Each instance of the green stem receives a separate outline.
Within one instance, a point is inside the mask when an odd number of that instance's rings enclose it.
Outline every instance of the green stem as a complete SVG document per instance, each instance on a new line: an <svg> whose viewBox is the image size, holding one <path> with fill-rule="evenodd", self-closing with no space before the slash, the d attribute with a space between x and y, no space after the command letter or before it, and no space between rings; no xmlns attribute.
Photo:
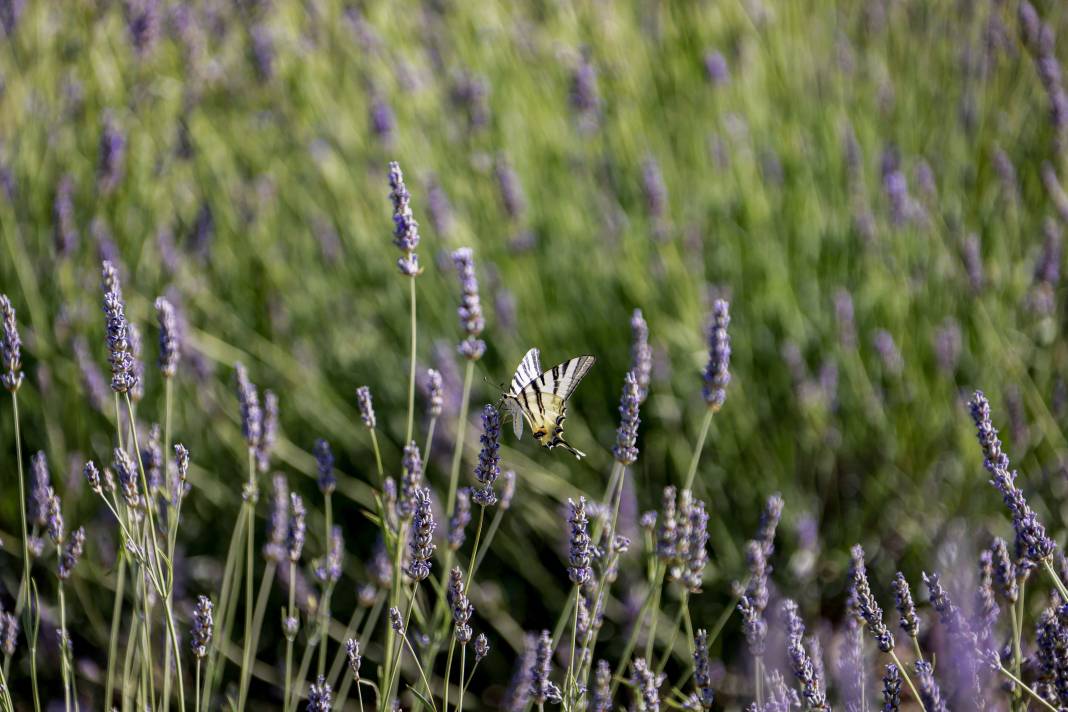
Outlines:
<svg viewBox="0 0 1068 712"><path fill-rule="evenodd" d="M58 599L60 611L60 641L62 648L60 652L61 656L61 675L64 692L65 708L66 712L70 712L71 708L71 702L69 654L68 635L66 621L66 611L64 589L63 582L61 578L58 583Z"/></svg>
<svg viewBox="0 0 1068 712"><path fill-rule="evenodd" d="M406 636L415 599L419 586L419 581L416 581L412 589L412 593L408 605L403 628L400 633L401 641L396 647L395 660L390 667L390 674L388 678L388 684L385 689L387 697L391 697L394 683L398 676L403 653ZM394 654L391 647L386 653L392 657Z"/></svg>
<svg viewBox="0 0 1068 712"><path fill-rule="evenodd" d="M163 457L163 475L165 483L169 475L171 424L172 378L164 376L164 424L162 453ZM175 508L180 506L180 502L172 502L173 508L168 512L167 539L168 580L173 581L173 560L179 511ZM171 692L172 647L169 639L167 643L164 670L163 712L169 712ZM166 605L173 610L173 585L168 585ZM171 636L168 630L167 637Z"/></svg>
<svg viewBox="0 0 1068 712"><path fill-rule="evenodd" d="M320 616L320 632L318 644L319 655L318 660L317 674L321 676L325 674L327 651L329 641L330 601L332 590L332 585L328 584L324 592L319 610ZM328 557L331 541L333 524L332 511L332 501L331 492L326 492L325 497L325 539Z"/></svg>
<svg viewBox="0 0 1068 712"><path fill-rule="evenodd" d="M379 592L369 615L365 620L365 625L363 633L359 636L358 640L367 640L379 617L386 598L381 592ZM344 675L343 680L337 694L335 705L337 709L343 710L348 697L349 692L353 679L351 675ZM357 683L357 691L362 709L362 696L359 687L359 683ZM367 680L366 684L374 685Z"/></svg>
<svg viewBox="0 0 1068 712"><path fill-rule="evenodd" d="M133 662L136 657L134 653L137 645L138 635L140 627L140 618L133 609L131 612L131 620L127 636L125 656L123 667L122 686L123 711L128 710L130 706L129 701L130 697L129 688L130 686L129 679L132 669ZM137 589L135 583L135 599Z"/></svg>
<svg viewBox="0 0 1068 712"><path fill-rule="evenodd" d="M411 345L408 402L408 414L405 444L411 443L414 427L414 400L416 373L417 343L416 285L415 278L413 275L409 280L410 285Z"/></svg>
<svg viewBox="0 0 1068 712"><path fill-rule="evenodd" d="M1017 613L1017 602L1010 602L1009 609L1011 617L1012 627L1013 659L1013 668L1017 677L1020 676L1021 663L1022 659L1021 642L1022 634L1019 617ZM1013 696L1015 703L1013 707L1018 709L1020 699L1022 696L1018 687L1014 687Z"/></svg>
<svg viewBox="0 0 1068 712"><path fill-rule="evenodd" d="M196 698L195 704L196 712L200 712L200 689L201 685L200 681L201 659L197 657L195 665L195 689L194 691Z"/></svg>
<svg viewBox="0 0 1068 712"><path fill-rule="evenodd" d="M654 596L653 603L650 608L649 614L651 618L650 629L646 645L645 657L647 661L651 659L655 647L656 633L659 616L659 607L662 594L663 584L666 572L666 566L658 566L658 572L657 579L654 589Z"/></svg>
<svg viewBox="0 0 1068 712"><path fill-rule="evenodd" d="M643 601L620 659L612 679L611 696L614 697L628 662L637 644L638 638L642 629L646 612L654 597L654 588L650 586Z"/></svg>
<svg viewBox="0 0 1068 712"><path fill-rule="evenodd" d="M755 673L754 677L755 687L755 697L758 708L763 708L764 697L763 692L763 669L764 665L763 658L758 656L754 661ZM862 694L861 699L864 699Z"/></svg>
<svg viewBox="0 0 1068 712"><path fill-rule="evenodd" d="M424 463L428 462L432 445L436 424L437 417L431 417L428 427L428 430L425 444L422 459Z"/></svg>
<svg viewBox="0 0 1068 712"><path fill-rule="evenodd" d="M380 450L376 434L375 429L371 428L369 430L373 451L375 456L379 485L380 489L382 487L384 480L384 472Z"/></svg>
<svg viewBox="0 0 1068 712"><path fill-rule="evenodd" d="M292 662L293 644L295 636L286 632L286 652L285 675L285 690L283 706L284 712L288 710L292 687ZM290 559L289 570L289 583L287 617L294 618L295 598L295 563Z"/></svg>
<svg viewBox="0 0 1068 712"><path fill-rule="evenodd" d="M459 678L460 683L457 708L456 707L457 712L462 712L464 701L464 678L466 666L466 644L461 646L461 664Z"/></svg>
<svg viewBox="0 0 1068 712"><path fill-rule="evenodd" d="M688 604L688 591L684 590L681 597L678 610L675 618L673 622L673 629L669 644L663 654L659 663L656 668L656 673L659 674L663 672L674 651L675 646L685 613L686 613Z"/></svg>
<svg viewBox="0 0 1068 712"><path fill-rule="evenodd" d="M257 596L253 621L253 631L251 660L254 662L260 636L265 610L271 587L276 573L277 563L274 559L268 559L260 584ZM247 700L247 694L250 681L252 665L249 666L249 676L244 676L240 695L241 705Z"/></svg>
<svg viewBox="0 0 1068 712"><path fill-rule="evenodd" d="M219 614L216 620L216 632L208 657L202 694L203 706L210 709L210 700L214 688L220 679L227 660L222 653L225 643L229 643L230 625L230 613L233 609L231 602L236 585L234 580L237 574L237 560L245 530L244 520L248 513L246 508L243 504L231 535L226 561L224 567L218 609Z"/></svg>
<svg viewBox="0 0 1068 712"><path fill-rule="evenodd" d="M485 545L475 559L475 564L469 578L473 578L480 566L490 548L503 516L504 511L500 506L496 507L485 537Z"/></svg>
<svg viewBox="0 0 1068 712"><path fill-rule="evenodd" d="M907 670L899 659L894 650L889 650L892 659L904 678L910 689L915 699L923 712L926 712L926 709L916 687L908 674Z"/></svg>
<svg viewBox="0 0 1068 712"><path fill-rule="evenodd" d="M572 625L572 632L567 674L565 680L564 699L573 705L575 701L574 663L577 644L577 632L578 626L580 586L574 585L574 615ZM461 671L461 681L462 679L462 669Z"/></svg>
<svg viewBox="0 0 1068 712"><path fill-rule="evenodd" d="M445 673L443 696L443 709L447 712L448 708L449 691L449 687L451 675L451 667L453 660L456 641L454 632L450 637L450 643L449 650L447 654Z"/></svg>
<svg viewBox="0 0 1068 712"><path fill-rule="evenodd" d="M1068 601L1068 589L1062 581L1059 576L1053 568L1051 561L1048 558L1043 560L1043 564L1045 568L1061 596L1062 600Z"/></svg>
<svg viewBox="0 0 1068 712"><path fill-rule="evenodd" d="M699 462L715 411L709 407L704 416L698 440L692 456L685 483L684 489L691 490Z"/></svg>
<svg viewBox="0 0 1068 712"><path fill-rule="evenodd" d="M1005 675L1030 695L1038 702L1046 708L1054 712L1058 712L1058 708L1051 704L1043 698L1034 690L1025 683L1017 676L1002 666L1000 666L1000 672Z"/></svg>
<svg viewBox="0 0 1068 712"><path fill-rule="evenodd" d="M331 684L333 689L338 690L339 686L338 676L341 672L347 658L346 649L344 643L353 637L357 629L368 612L368 608L361 606L357 606L353 611L352 615L346 627L342 640L343 644L339 646L330 668L329 673L326 677ZM339 705L339 709L343 707L343 705Z"/></svg>
<svg viewBox="0 0 1068 712"><path fill-rule="evenodd" d="M254 545L256 490L255 451L250 447L248 451L248 458L249 474L247 500L248 515L246 519L247 528L246 539L245 612L244 649L242 665L241 679L249 679L251 675L252 659L252 651L254 600L254 574L255 552ZM240 702L237 712L243 712L245 700Z"/></svg>
<svg viewBox="0 0 1068 712"><path fill-rule="evenodd" d="M455 506L455 496L458 485L459 473L464 452L467 418L469 410L469 399L474 373L474 362L468 359L466 367L460 410L457 422L457 433L450 473L449 488L448 490L446 520L453 515ZM446 571L451 567L446 566Z"/></svg>

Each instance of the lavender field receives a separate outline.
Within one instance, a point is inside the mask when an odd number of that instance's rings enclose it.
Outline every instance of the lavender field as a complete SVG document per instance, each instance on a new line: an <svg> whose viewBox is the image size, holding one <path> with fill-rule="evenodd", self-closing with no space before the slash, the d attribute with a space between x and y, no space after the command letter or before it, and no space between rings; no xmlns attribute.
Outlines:
<svg viewBox="0 0 1068 712"><path fill-rule="evenodd" d="M1068 96L1062 68L1068 13L1058 2L874 0L852 3L693 0L556 2L320 0L0 0L0 533L0 711L486 710L1009 711L1068 709L1068 337L1062 232L1068 224Z"/></svg>

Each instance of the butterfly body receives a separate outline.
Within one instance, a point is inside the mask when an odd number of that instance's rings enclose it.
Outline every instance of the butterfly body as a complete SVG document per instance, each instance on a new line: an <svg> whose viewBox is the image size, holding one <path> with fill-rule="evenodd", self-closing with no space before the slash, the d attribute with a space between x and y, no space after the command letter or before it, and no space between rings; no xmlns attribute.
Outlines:
<svg viewBox="0 0 1068 712"><path fill-rule="evenodd" d="M503 405L511 416L516 437L521 437L524 421L529 426L535 439L546 448L562 447L581 459L585 455L567 443L563 435L563 424L566 418L567 400L595 361L593 356L586 355L574 357L546 371L541 371L539 349L530 349L520 364L512 380L509 391L503 394Z"/></svg>

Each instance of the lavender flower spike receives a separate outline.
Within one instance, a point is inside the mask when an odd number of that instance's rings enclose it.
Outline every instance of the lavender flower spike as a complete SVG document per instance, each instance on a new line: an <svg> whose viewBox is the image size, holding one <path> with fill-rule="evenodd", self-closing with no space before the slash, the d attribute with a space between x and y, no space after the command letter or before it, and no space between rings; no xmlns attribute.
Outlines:
<svg viewBox="0 0 1068 712"><path fill-rule="evenodd" d="M426 373L426 378L425 382L428 395L429 407L429 414L431 418L436 418L440 416L442 412L444 404L443 381L441 373L434 369L428 369Z"/></svg>
<svg viewBox="0 0 1068 712"><path fill-rule="evenodd" d="M500 457L499 453L501 429L501 421L499 411L492 405L488 404L483 408L482 419L483 432L480 438L481 447L478 463L475 469L475 477L479 483L473 494L474 501L482 507L491 506L497 503L497 497L492 486L500 475Z"/></svg>
<svg viewBox="0 0 1068 712"><path fill-rule="evenodd" d="M104 261L102 270L105 287L104 306L109 361L112 371L111 388L117 393L128 393L134 386L136 381L134 361L129 338L129 325L125 315L125 309L122 299L117 274L110 262Z"/></svg>
<svg viewBox="0 0 1068 712"><path fill-rule="evenodd" d="M482 311L472 249L464 247L452 252L452 258L459 276L462 293L461 304L458 310L459 320L467 338L459 346L460 353L466 358L473 361L481 358L486 349L485 342L478 338L486 326Z"/></svg>
<svg viewBox="0 0 1068 712"><path fill-rule="evenodd" d="M417 582L425 579L429 576L431 569L431 558L435 549L433 541L433 534L436 528L431 506L430 489L420 489L415 494L415 508L413 518L410 545L410 562L408 570L408 575Z"/></svg>
<svg viewBox="0 0 1068 712"><path fill-rule="evenodd" d="M207 649L212 640L214 624L213 617L213 604L208 597L201 595L197 599L192 618L191 645L194 656L199 659L203 659L207 653Z"/></svg>
<svg viewBox="0 0 1068 712"><path fill-rule="evenodd" d="M694 669L694 682L697 692L697 700L703 710L711 709L714 699L714 691L712 685L711 669L708 651L708 635L704 629L698 629L695 636Z"/></svg>
<svg viewBox="0 0 1068 712"><path fill-rule="evenodd" d="M799 614L797 604L788 598L782 603L782 614L787 636L787 650L793 672L801 686L803 696L810 710L829 710L825 693L824 682L815 673L815 668L811 658L803 646L804 624Z"/></svg>
<svg viewBox="0 0 1068 712"><path fill-rule="evenodd" d="M236 383L242 422L242 432L249 448L254 450L258 446L262 433L263 415L260 405L258 393L254 384L250 381L247 370L242 363L238 362L235 366Z"/></svg>
<svg viewBox="0 0 1068 712"><path fill-rule="evenodd" d="M543 630L536 641L536 650L532 666L528 674L528 678L530 682L529 690L530 700L537 705L543 705L546 701L555 704L560 704L562 700L562 695L558 686L549 680L552 658L552 641L548 630Z"/></svg>
<svg viewBox="0 0 1068 712"><path fill-rule="evenodd" d="M474 610L473 606L465 592L462 569L455 567L451 570L448 588L448 600L452 608L452 612L455 629L456 640L462 645L466 645L471 640L473 632L469 622Z"/></svg>
<svg viewBox="0 0 1068 712"><path fill-rule="evenodd" d="M647 397L651 377L652 365L652 350L649 344L649 331L648 326L643 316L641 309L635 309L631 319L631 325L633 338L631 356L631 371L636 377L639 388L639 403L644 402Z"/></svg>
<svg viewBox="0 0 1068 712"><path fill-rule="evenodd" d="M641 712L660 712L660 698L659 689L666 677L663 673L658 674L653 672L644 658L637 658L632 663L632 674L631 679L636 691L635 701L636 705L635 709Z"/></svg>
<svg viewBox="0 0 1068 712"><path fill-rule="evenodd" d="M616 461L625 466L632 464L637 460L638 450L636 446L638 428L640 422L639 407L642 401L640 384L637 375L633 370L625 374L623 389L619 409L621 418L617 433L617 441L613 449L613 454Z"/></svg>
<svg viewBox="0 0 1068 712"><path fill-rule="evenodd" d="M1006 542L997 536L993 541L991 547L994 559L994 579L1000 593L1011 606L1017 602L1019 592L1017 570L1010 556Z"/></svg>
<svg viewBox="0 0 1068 712"><path fill-rule="evenodd" d="M708 533L708 515L703 501L695 500L690 508L687 527L686 568L683 578L689 593L701 593L705 569L708 559L707 549Z"/></svg>
<svg viewBox="0 0 1068 712"><path fill-rule="evenodd" d="M1010 511L1020 553L1036 565L1049 561L1055 550L1055 544L1025 499L1022 492L1015 484L1016 473L1008 470L1009 460L1001 448L1001 443L991 422L989 402L981 391L976 391L969 405L977 430L977 436L985 458L984 464L991 475L991 482L998 489Z"/></svg>
<svg viewBox="0 0 1068 712"><path fill-rule="evenodd" d="M296 493L290 493L290 514L287 541L287 547L290 562L295 563L299 561L302 553L306 534L306 511L302 498Z"/></svg>
<svg viewBox="0 0 1068 712"><path fill-rule="evenodd" d="M83 474L91 490L98 495L103 495L102 483L99 471L94 462L90 459L85 465L83 469Z"/></svg>
<svg viewBox="0 0 1068 712"><path fill-rule="evenodd" d="M360 670L362 662L362 657L360 651L360 645L358 641L350 638L346 642L346 652L349 664L349 668L353 678L354 682L359 683L360 679Z"/></svg>
<svg viewBox="0 0 1068 712"><path fill-rule="evenodd" d="M730 339L728 328L730 321L729 304L726 300L718 299L713 306L713 315L709 338L709 359L704 376L704 398L710 409L717 412L725 401L727 388L731 379L729 368L731 352Z"/></svg>
<svg viewBox="0 0 1068 712"><path fill-rule="evenodd" d="M894 648L894 637L885 624L881 608L871 591L864 564L864 551L858 543L852 550L853 559L856 563L853 572L853 587L857 605L860 615L865 621L872 636L876 641L880 650L886 654Z"/></svg>
<svg viewBox="0 0 1068 712"><path fill-rule="evenodd" d="M948 712L948 708L941 695L940 689L934 678L931 664L925 661L917 661L916 666L917 682L922 703L927 712Z"/></svg>
<svg viewBox="0 0 1068 712"><path fill-rule="evenodd" d="M883 680L883 705L882 712L898 712L900 703L900 692L902 681L898 667L894 663L886 664Z"/></svg>
<svg viewBox="0 0 1068 712"><path fill-rule="evenodd" d="M405 447L402 462L403 469L401 482L400 497L397 508L399 516L403 519L409 518L415 509L417 496L422 487L423 479L423 465L418 445L413 440Z"/></svg>
<svg viewBox="0 0 1068 712"><path fill-rule="evenodd" d="M471 519L471 493L469 488L464 487L457 490L454 507L454 512L449 522L448 539L449 548L456 552L461 548L465 540L467 527Z"/></svg>
<svg viewBox="0 0 1068 712"><path fill-rule="evenodd" d="M21 341L16 322L16 312L9 299L6 295L0 294L0 317L2 317L2 331L0 331L0 365L4 369L0 377L0 382L10 393L15 393L22 384L24 376L22 372L21 355Z"/></svg>
<svg viewBox="0 0 1068 712"><path fill-rule="evenodd" d="M320 490L324 495L332 493L336 487L336 479L333 473L334 465L335 461L329 443L324 439L321 438L316 441L314 448L314 452L317 464L318 476L318 485Z"/></svg>
<svg viewBox="0 0 1068 712"><path fill-rule="evenodd" d="M585 508L587 503L584 497L580 497L577 504L572 500L568 499L570 532L569 543L569 562L568 571L570 580L577 585L582 585L588 582L592 574L591 563L592 556L591 545Z"/></svg>
<svg viewBox="0 0 1068 712"><path fill-rule="evenodd" d="M51 484L47 458L43 451L39 451L31 457L30 468L30 509L28 513L31 519L38 527L46 526L51 495Z"/></svg>
<svg viewBox="0 0 1068 712"><path fill-rule="evenodd" d="M900 617L900 626L910 638L916 639L918 635L919 623L909 585L902 572L897 572L892 583L895 594L895 605Z"/></svg>
<svg viewBox="0 0 1068 712"><path fill-rule="evenodd" d="M332 707L332 694L331 685L328 683L323 675L319 675L315 683L311 684L309 689L306 708L307 712L330 712Z"/></svg>
<svg viewBox="0 0 1068 712"><path fill-rule="evenodd" d="M356 389L356 397L358 406L364 426L370 429L376 428L376 420L371 391L368 386L361 386Z"/></svg>
<svg viewBox="0 0 1068 712"><path fill-rule="evenodd" d="M394 244L403 254L396 264L403 275L415 278L421 271L415 251L419 244L420 239L418 227L410 206L410 195L405 185L402 173L398 162L390 162L389 167L390 196L393 206Z"/></svg>
<svg viewBox="0 0 1068 712"><path fill-rule="evenodd" d="M261 473L266 473L270 466L270 459L277 437L279 421L279 404L277 395L269 389L264 391L261 435L255 450L255 458L257 470Z"/></svg>
<svg viewBox="0 0 1068 712"><path fill-rule="evenodd" d="M173 305L163 296L156 298L155 306L159 330L159 369L164 377L171 378L175 376L181 353L181 345L176 314Z"/></svg>
<svg viewBox="0 0 1068 712"><path fill-rule="evenodd" d="M266 558L279 563L287 554L286 550L289 524L289 504L290 500L287 483L284 475L276 474L273 478L271 509L267 542L264 546L263 554Z"/></svg>
<svg viewBox="0 0 1068 712"><path fill-rule="evenodd" d="M490 647L488 639L484 633L481 633L476 637L474 646L475 656L475 663L476 665L490 653Z"/></svg>
<svg viewBox="0 0 1068 712"><path fill-rule="evenodd" d="M84 527L80 527L71 533L64 545L58 567L58 575L61 580L67 580L80 559L83 553L86 536Z"/></svg>

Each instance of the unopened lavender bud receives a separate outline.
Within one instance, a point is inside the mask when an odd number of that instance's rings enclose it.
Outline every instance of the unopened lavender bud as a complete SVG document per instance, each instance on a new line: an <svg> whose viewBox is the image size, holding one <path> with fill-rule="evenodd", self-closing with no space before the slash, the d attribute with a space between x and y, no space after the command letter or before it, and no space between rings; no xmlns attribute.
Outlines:
<svg viewBox="0 0 1068 712"><path fill-rule="evenodd" d="M585 508L586 502L584 497L580 497L577 504L572 500L568 499L570 532L569 543L568 571L570 580L577 585L582 585L589 581L592 574L591 563L592 556L591 545Z"/></svg>
<svg viewBox="0 0 1068 712"><path fill-rule="evenodd" d="M255 449L261 437L263 416L256 387L249 378L248 373L243 364L239 362L235 366L237 388L242 424L242 432L247 444L250 449Z"/></svg>
<svg viewBox="0 0 1068 712"><path fill-rule="evenodd" d="M376 428L376 420L371 391L368 386L362 386L356 389L356 395L357 403L364 426L370 429Z"/></svg>
<svg viewBox="0 0 1068 712"><path fill-rule="evenodd" d="M918 637L919 624L909 584L901 572L897 572L892 583L895 594L895 605L900 617L900 627L913 639Z"/></svg>
<svg viewBox="0 0 1068 712"><path fill-rule="evenodd" d="M639 410L641 402L641 388L636 373L631 371L625 374L623 390L619 407L620 421L617 431L617 440L613 450L614 460L623 465L631 465L637 460L638 450L636 446L638 429L640 421Z"/></svg>
<svg viewBox="0 0 1068 712"><path fill-rule="evenodd" d="M640 309L635 309L632 316L631 323L632 332L631 371L635 376L639 389L639 404L647 398L652 369L652 350L649 344L649 329Z"/></svg>
<svg viewBox="0 0 1068 712"><path fill-rule="evenodd" d="M481 633L476 638L474 647L476 664L486 657L491 649L488 640L485 634Z"/></svg>
<svg viewBox="0 0 1068 712"><path fill-rule="evenodd" d="M332 692L331 685L328 683L323 675L318 675L316 682L309 686L306 711L309 712L330 712L332 707Z"/></svg>
<svg viewBox="0 0 1068 712"><path fill-rule="evenodd" d="M296 493L290 493L290 509L289 526L287 540L288 555L291 562L295 563L300 560L305 540L306 530L306 512L302 498Z"/></svg>
<svg viewBox="0 0 1068 712"><path fill-rule="evenodd" d="M444 400L443 391L443 383L441 373L434 369L428 369L426 375L426 387L428 395L429 407L429 414L431 418L436 418L440 416L442 412Z"/></svg>
<svg viewBox="0 0 1068 712"><path fill-rule="evenodd" d="M452 611L456 640L462 645L466 645L471 639L473 632L469 623L474 610L473 606L466 594L465 589L462 570L458 567L454 567L450 573L447 595Z"/></svg>
<svg viewBox="0 0 1068 712"><path fill-rule="evenodd" d="M80 527L71 533L63 548L58 568L58 575L61 580L67 580L80 559L83 553L86 536L84 527Z"/></svg>
<svg viewBox="0 0 1068 712"><path fill-rule="evenodd" d="M413 439L404 449L402 461L402 474L397 511L400 517L404 519L411 517L416 505L416 498L423 485L423 465L419 448Z"/></svg>
<svg viewBox="0 0 1068 712"><path fill-rule="evenodd" d="M466 528L471 519L471 496L469 488L459 488L456 493L453 515L449 522L448 540L449 548L456 552L465 542Z"/></svg>
<svg viewBox="0 0 1068 712"><path fill-rule="evenodd" d="M482 419L483 432L480 437L481 447L478 462L475 469L475 476L479 484L474 493L474 501L481 506L491 506L497 502L497 498L493 488L495 482L500 474L500 457L499 452L501 428L500 415L496 408L488 404L483 408Z"/></svg>
<svg viewBox="0 0 1068 712"><path fill-rule="evenodd" d="M181 353L181 345L176 314L172 305L165 297L158 297L155 303L159 332L159 367L163 377L170 378L176 375Z"/></svg>
<svg viewBox="0 0 1068 712"><path fill-rule="evenodd" d="M731 376L729 371L731 350L728 328L730 322L729 305L726 300L719 299L714 303L712 322L709 335L709 358L704 377L704 398L709 407L714 410L721 408L726 398L726 390L730 382Z"/></svg>
<svg viewBox="0 0 1068 712"><path fill-rule="evenodd" d="M362 657L360 651L360 645L358 641L350 638L345 643L350 673L351 673L354 681L358 684L360 680L360 670L362 662Z"/></svg>
<svg viewBox="0 0 1068 712"><path fill-rule="evenodd" d="M479 360L486 350L485 344L479 337L485 327L485 321L481 308L479 292L472 249L464 247L452 252L452 258L459 277L462 292L461 303L458 312L461 326L466 335L466 339L459 346L460 353L470 360Z"/></svg>
<svg viewBox="0 0 1068 712"><path fill-rule="evenodd" d="M208 597L201 595L197 600L192 616L191 645L194 656L199 659L203 659L211 642L214 628L213 611L213 604Z"/></svg>
<svg viewBox="0 0 1068 712"><path fill-rule="evenodd" d="M317 464L318 476L318 485L321 492L325 494L331 494L336 488L336 479L333 473L335 461L332 451L328 442L324 439L319 438L316 442L314 448L314 452Z"/></svg>
<svg viewBox="0 0 1068 712"><path fill-rule="evenodd" d="M389 610L389 619L391 628L397 633L403 635L404 631L404 625L402 616L400 610L396 607L391 607Z"/></svg>
<svg viewBox="0 0 1068 712"><path fill-rule="evenodd" d="M421 489L416 492L410 544L410 559L408 574L414 581L421 581L429 576L431 568L431 558L435 549L433 541L433 534L436 528L431 506L430 489Z"/></svg>
<svg viewBox="0 0 1068 712"><path fill-rule="evenodd" d="M96 495L102 495L102 483L99 471L94 462L90 459L83 468L83 473L90 488Z"/></svg>
<svg viewBox="0 0 1068 712"><path fill-rule="evenodd" d="M0 294L0 318L2 318L2 327L0 327L0 367L4 371L0 376L0 382L10 392L15 393L22 384L24 376L22 372L21 355L21 341L17 326L15 309L6 295Z"/></svg>
<svg viewBox="0 0 1068 712"><path fill-rule="evenodd" d="M421 271L415 251L419 244L420 239L418 227L410 206L410 195L405 185L402 173L398 162L390 162L389 169L390 197L393 205L394 245L402 252L402 256L398 261L398 267L402 274L411 277L417 276Z"/></svg>
<svg viewBox="0 0 1068 712"><path fill-rule="evenodd" d="M853 546L853 557L856 564L853 573L853 580L854 592L859 612L865 621L872 636L876 641L881 651L887 653L893 649L894 645L893 635L884 623L882 611L871 591L865 569L863 549L858 545Z"/></svg>

